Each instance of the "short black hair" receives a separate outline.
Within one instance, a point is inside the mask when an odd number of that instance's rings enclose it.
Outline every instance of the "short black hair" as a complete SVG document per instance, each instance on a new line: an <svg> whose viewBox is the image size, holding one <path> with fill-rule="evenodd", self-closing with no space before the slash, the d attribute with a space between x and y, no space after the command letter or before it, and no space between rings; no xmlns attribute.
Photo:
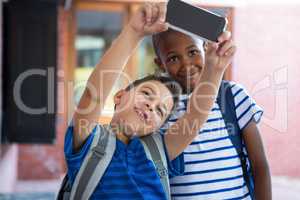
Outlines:
<svg viewBox="0 0 300 200"><path fill-rule="evenodd" d="M180 33L180 32L171 28L168 28L168 30L163 32L157 33L152 35L152 43L153 47L156 57L160 58L159 45L160 42L166 37L170 34L176 33ZM203 43L203 47L204 47L206 43L204 40ZM191 37L194 39L196 38Z"/></svg>
<svg viewBox="0 0 300 200"><path fill-rule="evenodd" d="M157 81L165 85L168 89L172 95L173 101L173 106L171 112L172 113L175 109L179 101L179 98L182 93L182 89L179 83L176 82L176 81L169 77L157 75L149 75L147 76L136 80L129 84L125 89L125 91L128 91L133 88L141 84L142 83L149 81Z"/></svg>
<svg viewBox="0 0 300 200"><path fill-rule="evenodd" d="M176 31L174 29L168 28L169 29L163 32L157 33L152 35L152 43L155 54L158 58L160 57L159 46L160 41L169 34L171 33L175 33Z"/></svg>

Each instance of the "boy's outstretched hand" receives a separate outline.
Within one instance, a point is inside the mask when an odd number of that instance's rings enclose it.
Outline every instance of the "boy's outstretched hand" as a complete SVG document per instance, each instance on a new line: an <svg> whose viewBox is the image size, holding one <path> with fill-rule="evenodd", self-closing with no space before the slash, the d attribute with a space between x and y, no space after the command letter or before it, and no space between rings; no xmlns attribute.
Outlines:
<svg viewBox="0 0 300 200"><path fill-rule="evenodd" d="M169 28L165 22L166 14L166 3L152 3L148 2L150 3L145 3L133 16L130 20L128 25L137 33L139 37L143 37L147 35L153 34L165 31Z"/></svg>
<svg viewBox="0 0 300 200"><path fill-rule="evenodd" d="M205 61L205 66L211 68L215 68L213 69L224 71L231 62L232 62L233 56L236 50L236 47L233 42L231 38L231 33L227 31L225 31L219 36L218 41L217 43L209 42L206 44Z"/></svg>

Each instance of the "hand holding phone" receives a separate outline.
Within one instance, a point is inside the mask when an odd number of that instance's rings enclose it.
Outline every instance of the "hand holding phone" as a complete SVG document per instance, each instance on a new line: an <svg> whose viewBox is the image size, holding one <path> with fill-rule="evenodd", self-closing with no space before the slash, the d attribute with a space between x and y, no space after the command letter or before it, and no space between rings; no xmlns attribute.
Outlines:
<svg viewBox="0 0 300 200"><path fill-rule="evenodd" d="M167 7L166 23L167 21L170 27L176 30L192 36L200 37L202 39L206 41L210 41L217 42L220 35L225 31L227 23L227 19L211 12L207 10L197 7L187 3L180 0L169 0Z"/></svg>
<svg viewBox="0 0 300 200"><path fill-rule="evenodd" d="M205 56L205 66L208 68L212 68L215 70L222 71L224 72L228 66L232 61L234 55L236 51L236 47L232 39L231 38L231 33L227 31L224 31L220 36L218 39L218 43L208 42L204 45L206 45Z"/></svg>

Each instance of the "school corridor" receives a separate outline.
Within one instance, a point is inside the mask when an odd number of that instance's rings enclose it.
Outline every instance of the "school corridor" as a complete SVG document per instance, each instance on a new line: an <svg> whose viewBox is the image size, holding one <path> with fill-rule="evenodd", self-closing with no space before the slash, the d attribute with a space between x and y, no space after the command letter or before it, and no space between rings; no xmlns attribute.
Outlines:
<svg viewBox="0 0 300 200"><path fill-rule="evenodd" d="M54 199L61 178L66 172L63 149L65 131L85 86L88 77L104 51L108 48L132 14L145 0L10 0L0 0L0 87L0 200L46 200ZM295 1L283 0L273 1L219 0L197 0L192 2L197 6L201 6L228 18L228 27L237 46L237 52L232 63L225 73L224 79L240 83L263 109L264 114L260 124L260 130L273 179L273 200L300 200L300 142L299 131L300 95L299 91L300 81L300 37L300 4ZM130 59L123 78L115 85L115 91L132 80L155 72L154 54L150 37L145 39ZM109 97L99 122L109 122L114 109L113 98Z"/></svg>

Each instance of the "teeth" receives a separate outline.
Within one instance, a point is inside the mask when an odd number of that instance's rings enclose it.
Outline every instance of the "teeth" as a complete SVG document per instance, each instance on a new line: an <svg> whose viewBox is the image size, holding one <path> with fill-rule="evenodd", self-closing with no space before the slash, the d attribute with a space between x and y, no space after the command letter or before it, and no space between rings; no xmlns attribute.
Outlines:
<svg viewBox="0 0 300 200"><path fill-rule="evenodd" d="M182 77L186 77L184 78L188 77L193 77L198 74L197 73L196 71L195 73L187 74Z"/></svg>

